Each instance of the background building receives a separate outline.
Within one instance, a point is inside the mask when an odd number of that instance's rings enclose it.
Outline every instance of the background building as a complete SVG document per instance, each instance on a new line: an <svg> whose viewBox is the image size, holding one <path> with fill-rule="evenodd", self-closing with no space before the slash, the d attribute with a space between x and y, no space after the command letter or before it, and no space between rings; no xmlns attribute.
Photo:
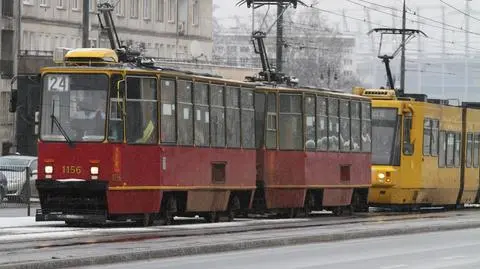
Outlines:
<svg viewBox="0 0 480 269"><path fill-rule="evenodd" d="M300 79L300 84L312 86L334 88L340 88L345 87L341 81L345 81L351 78L354 74L356 70L355 57L353 53L355 46L355 38L349 35L333 34L328 32L311 34L303 33L294 33L293 29L286 28L287 32L286 36L283 41L283 72L287 75L294 76ZM214 34L213 60L218 64L241 67L261 68L260 56L255 53L250 32L242 28L232 28L230 29L224 29ZM276 61L276 43L277 39L273 31L264 41L267 52L270 65L274 68Z"/></svg>
<svg viewBox="0 0 480 269"><path fill-rule="evenodd" d="M31 135L32 119L20 113L31 115L29 110L34 104L20 105L17 115L17 121L8 110L11 80L16 74L23 79L13 86L18 87L20 100L37 90L27 82L34 79L30 76L38 73L40 67L51 64L54 47L76 48L82 46L82 0L1 0L0 79L0 142L11 141L15 146L18 137ZM212 43L212 0L109 0L115 7L113 17L120 38L125 44L141 50L147 56L186 60L200 57L211 61ZM102 0L87 0L89 4L90 21L89 30L90 47L109 47L108 40L100 34L96 5ZM14 124L27 126L28 128L20 128Z"/></svg>

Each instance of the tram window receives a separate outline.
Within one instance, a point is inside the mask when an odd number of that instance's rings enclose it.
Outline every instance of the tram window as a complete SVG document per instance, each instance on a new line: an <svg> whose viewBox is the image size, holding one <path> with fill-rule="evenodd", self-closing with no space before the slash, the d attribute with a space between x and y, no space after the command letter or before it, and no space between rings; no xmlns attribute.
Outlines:
<svg viewBox="0 0 480 269"><path fill-rule="evenodd" d="M369 103L365 102L361 103L361 144L362 152L371 152L371 133L372 129L371 124L371 104Z"/></svg>
<svg viewBox="0 0 480 269"><path fill-rule="evenodd" d="M214 147L225 147L225 118L224 95L224 87L220 85L210 85L210 103L211 119L210 123L211 133L211 145Z"/></svg>
<svg viewBox="0 0 480 269"><path fill-rule="evenodd" d="M156 78L142 77L127 77L126 83L127 99L127 108L126 114L127 118L126 133L127 143L138 144L156 144L158 135L157 126L157 98L156 96L157 82Z"/></svg>
<svg viewBox="0 0 480 269"><path fill-rule="evenodd" d="M430 156L431 154L431 135L432 131L431 120L429 119L424 119L423 138L423 155L426 156Z"/></svg>
<svg viewBox="0 0 480 269"><path fill-rule="evenodd" d="M338 99L333 98L329 98L328 101L328 125L329 123L328 134L329 140L328 149L330 151L338 151L339 149L339 129L338 108Z"/></svg>
<svg viewBox="0 0 480 269"><path fill-rule="evenodd" d="M327 106L327 99L324 97L318 96L317 99L317 107L316 105L317 117L316 125L317 131L317 151L324 151L328 150L328 130L327 125L328 127Z"/></svg>
<svg viewBox="0 0 480 269"><path fill-rule="evenodd" d="M479 152L480 140L480 136L479 134L475 134L474 137L473 155L473 166L474 168L478 168L479 166Z"/></svg>
<svg viewBox="0 0 480 269"><path fill-rule="evenodd" d="M438 166L441 168L445 167L446 163L446 148L445 133L444 131L440 131L439 134L439 147L438 162Z"/></svg>
<svg viewBox="0 0 480 269"><path fill-rule="evenodd" d="M241 133L240 124L239 88L235 87L227 87L226 94L226 117L227 119L226 124L226 128L227 146L232 147L239 148L241 143L240 138L240 131Z"/></svg>
<svg viewBox="0 0 480 269"><path fill-rule="evenodd" d="M361 129L360 114L360 103L356 101L352 101L350 105L351 113L351 150L355 152L361 151L360 150Z"/></svg>
<svg viewBox="0 0 480 269"><path fill-rule="evenodd" d="M300 95L280 94L280 104L279 127L279 145L280 149L287 150L303 150L303 146L302 109L302 96Z"/></svg>
<svg viewBox="0 0 480 269"><path fill-rule="evenodd" d="M161 95L161 139L162 143L176 143L176 132L175 101L175 81L170 79L162 79L161 82L160 97Z"/></svg>
<svg viewBox="0 0 480 269"><path fill-rule="evenodd" d="M194 139L195 145L200 146L209 146L210 141L210 134L209 121L210 117L208 103L208 85L204 83L195 83L194 88L195 118L194 129L195 135Z"/></svg>
<svg viewBox="0 0 480 269"><path fill-rule="evenodd" d="M431 156L438 156L438 142L439 124L439 120L432 120L432 124L431 143Z"/></svg>
<svg viewBox="0 0 480 269"><path fill-rule="evenodd" d="M266 140L266 147L269 149L276 149L277 147L277 125L276 94L274 93L269 93L267 97L267 116L266 120L267 122L266 127L267 131Z"/></svg>
<svg viewBox="0 0 480 269"><path fill-rule="evenodd" d="M183 80L177 80L177 107L178 105L177 114L177 122L178 126L177 133L178 144L183 145L193 145L193 113L192 90L192 82Z"/></svg>
<svg viewBox="0 0 480 269"><path fill-rule="evenodd" d="M470 168L472 165L472 159L473 141L473 134L471 133L467 133L467 138L466 155L466 159L465 161L466 167Z"/></svg>
<svg viewBox="0 0 480 269"><path fill-rule="evenodd" d="M110 142L123 142L124 132L124 103L125 84L123 83L118 84L119 81L123 79L121 75L112 75L111 82L110 94L109 121L109 131L108 138Z"/></svg>
<svg viewBox="0 0 480 269"><path fill-rule="evenodd" d="M341 151L346 152L350 151L350 134L350 105L348 100L340 100L340 139Z"/></svg>
<svg viewBox="0 0 480 269"><path fill-rule="evenodd" d="M242 89L240 98L241 98L241 126L242 148L255 148L255 116L254 105L253 90L249 89Z"/></svg>
<svg viewBox="0 0 480 269"><path fill-rule="evenodd" d="M255 137L256 145L255 143L256 148L263 148L265 144L266 119L266 94L257 92L255 94L254 106L255 110Z"/></svg>
<svg viewBox="0 0 480 269"><path fill-rule="evenodd" d="M413 155L414 151L415 150L414 145L411 141L412 118L412 116L410 115L405 115L403 119L403 154L406 155Z"/></svg>
<svg viewBox="0 0 480 269"><path fill-rule="evenodd" d="M455 167L460 167L461 159L460 151L461 149L461 138L460 133L455 133L455 158L454 156Z"/></svg>
<svg viewBox="0 0 480 269"><path fill-rule="evenodd" d="M446 166L449 167L453 167L454 165L454 155L455 141L455 137L454 133L447 133L446 150Z"/></svg>
<svg viewBox="0 0 480 269"><path fill-rule="evenodd" d="M305 96L304 105L305 108L304 111L305 129L306 127L305 133L306 137L305 138L305 144L306 150L311 151L315 151L316 149L316 132L315 127L316 129L315 104L315 96L311 95L307 95L309 96Z"/></svg>

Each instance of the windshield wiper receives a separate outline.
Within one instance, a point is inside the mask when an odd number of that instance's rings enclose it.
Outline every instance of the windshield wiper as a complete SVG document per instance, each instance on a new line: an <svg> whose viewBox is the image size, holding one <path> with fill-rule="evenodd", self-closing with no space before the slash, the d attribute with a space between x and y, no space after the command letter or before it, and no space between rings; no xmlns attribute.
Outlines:
<svg viewBox="0 0 480 269"><path fill-rule="evenodd" d="M55 102L53 102L52 113L50 116L50 117L52 121L51 131L53 134L53 123L55 123L55 124L60 131L62 135L63 135L70 147L74 148L74 144L73 142L69 137L68 135L61 125L57 118L54 114L55 108Z"/></svg>
<svg viewBox="0 0 480 269"><path fill-rule="evenodd" d="M74 147L73 141L71 140L66 132L63 128L58 120L54 114L53 114L49 117L51 117L53 123L55 123L55 124L60 131L62 135L63 135L67 142L71 147Z"/></svg>

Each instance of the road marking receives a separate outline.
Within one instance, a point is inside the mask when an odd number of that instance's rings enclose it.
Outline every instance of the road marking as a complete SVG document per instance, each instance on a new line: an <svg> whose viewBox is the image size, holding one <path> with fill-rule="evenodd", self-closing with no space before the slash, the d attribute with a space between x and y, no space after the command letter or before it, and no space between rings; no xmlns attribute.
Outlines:
<svg viewBox="0 0 480 269"><path fill-rule="evenodd" d="M399 268L408 267L408 265L404 264L397 264L399 265L394 265L379 267L382 269L392 269Z"/></svg>

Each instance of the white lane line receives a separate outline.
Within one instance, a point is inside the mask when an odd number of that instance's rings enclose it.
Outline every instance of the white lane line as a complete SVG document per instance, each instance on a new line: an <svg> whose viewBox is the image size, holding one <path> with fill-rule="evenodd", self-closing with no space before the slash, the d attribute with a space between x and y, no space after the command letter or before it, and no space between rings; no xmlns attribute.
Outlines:
<svg viewBox="0 0 480 269"><path fill-rule="evenodd" d="M404 264L397 264L399 265L395 265L383 266L379 268L381 269L390 269L401 268L408 267L408 265Z"/></svg>

